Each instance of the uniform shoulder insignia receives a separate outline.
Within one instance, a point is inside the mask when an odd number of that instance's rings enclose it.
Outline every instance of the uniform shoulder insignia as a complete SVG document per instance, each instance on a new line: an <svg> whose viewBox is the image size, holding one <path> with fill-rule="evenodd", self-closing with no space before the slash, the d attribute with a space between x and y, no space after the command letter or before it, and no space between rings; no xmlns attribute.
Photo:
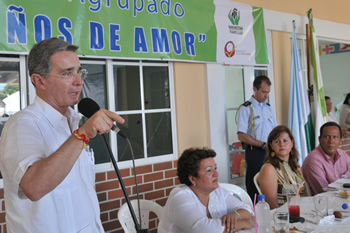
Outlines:
<svg viewBox="0 0 350 233"><path fill-rule="evenodd" d="M265 103L269 106L271 105L269 103Z"/></svg>
<svg viewBox="0 0 350 233"><path fill-rule="evenodd" d="M247 106L246 107L252 104L251 103L250 101L247 101L243 103L243 106Z"/></svg>

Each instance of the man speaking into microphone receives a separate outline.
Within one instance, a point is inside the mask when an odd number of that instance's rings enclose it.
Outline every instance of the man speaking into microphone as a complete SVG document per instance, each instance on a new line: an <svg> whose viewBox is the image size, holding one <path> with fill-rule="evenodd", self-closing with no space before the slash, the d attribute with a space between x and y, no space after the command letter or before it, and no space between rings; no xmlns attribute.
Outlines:
<svg viewBox="0 0 350 233"><path fill-rule="evenodd" d="M6 214L7 233L27 233L25 232L48 233L104 232L101 222L99 205L94 186L94 169L94 165L85 147L89 140L97 135L109 132L115 121L122 124L125 120L113 112L101 108L94 114L79 128L80 115L69 107L78 103L84 79L88 72L82 69L76 51L78 47L57 38L51 38L34 45L28 56L28 68L31 80L36 90L36 95L34 103L12 116L6 123L0 139L0 169L3 176Z"/></svg>

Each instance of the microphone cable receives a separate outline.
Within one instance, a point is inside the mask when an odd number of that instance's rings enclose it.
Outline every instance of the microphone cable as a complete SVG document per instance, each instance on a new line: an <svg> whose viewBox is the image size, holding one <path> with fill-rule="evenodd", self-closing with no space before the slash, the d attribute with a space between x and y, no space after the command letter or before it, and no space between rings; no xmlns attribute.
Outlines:
<svg viewBox="0 0 350 233"><path fill-rule="evenodd" d="M139 220L141 228L142 228L142 222L141 213L140 202L139 191L137 179L136 170L134 154L133 149L130 142L129 138L125 137L126 140L129 146L131 154L133 167L135 183L137 198L138 209L139 215Z"/></svg>

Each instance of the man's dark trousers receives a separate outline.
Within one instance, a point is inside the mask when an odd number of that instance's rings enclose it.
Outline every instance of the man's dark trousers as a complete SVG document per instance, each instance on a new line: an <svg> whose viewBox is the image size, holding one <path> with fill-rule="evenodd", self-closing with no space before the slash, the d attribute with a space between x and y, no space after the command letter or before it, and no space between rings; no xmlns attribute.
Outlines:
<svg viewBox="0 0 350 233"><path fill-rule="evenodd" d="M254 202L254 196L255 194L259 195L258 190L257 190L253 180L255 175L259 172L264 162L265 155L266 151L259 147L255 147L250 145L246 145L245 155L246 165L247 163L246 178L246 188L249 195L253 202Z"/></svg>

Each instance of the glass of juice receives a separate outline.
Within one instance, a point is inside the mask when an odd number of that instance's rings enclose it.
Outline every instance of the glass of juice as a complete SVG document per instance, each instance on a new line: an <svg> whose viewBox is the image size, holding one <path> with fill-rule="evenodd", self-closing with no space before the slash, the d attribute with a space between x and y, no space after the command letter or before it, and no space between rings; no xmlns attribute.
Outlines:
<svg viewBox="0 0 350 233"><path fill-rule="evenodd" d="M299 207L300 198L298 195L297 197L295 193L287 193L287 199L288 205L289 215L295 217L300 217L300 205Z"/></svg>
<svg viewBox="0 0 350 233"><path fill-rule="evenodd" d="M289 205L288 207L290 217L291 216L300 217L300 209L299 205Z"/></svg>

